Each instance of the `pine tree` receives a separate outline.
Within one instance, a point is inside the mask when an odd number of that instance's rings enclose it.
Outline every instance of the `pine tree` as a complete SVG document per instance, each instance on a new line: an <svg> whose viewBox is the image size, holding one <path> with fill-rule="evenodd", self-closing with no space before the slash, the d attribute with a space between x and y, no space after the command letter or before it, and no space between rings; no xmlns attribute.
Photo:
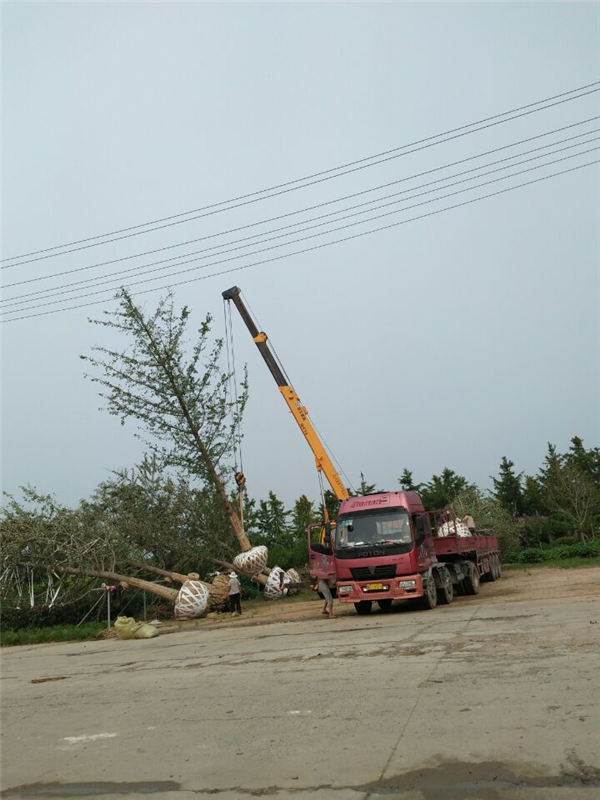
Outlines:
<svg viewBox="0 0 600 800"><path fill-rule="evenodd" d="M378 491L376 488L376 484L368 484L363 473L360 473L361 481L359 488L356 493L359 495L367 495Z"/></svg>
<svg viewBox="0 0 600 800"><path fill-rule="evenodd" d="M515 517L521 516L523 512L522 473L516 474L513 469L515 463L503 456L500 463L499 473L498 478L492 477L494 489L492 493L502 507Z"/></svg>
<svg viewBox="0 0 600 800"><path fill-rule="evenodd" d="M404 467L402 474L398 480L400 486L403 491L416 491L420 492L423 484L418 484L414 483L412 471Z"/></svg>
<svg viewBox="0 0 600 800"><path fill-rule="evenodd" d="M459 493L472 486L464 476L460 476L454 470L445 467L440 475L433 475L431 479L421 488L421 495L425 508L431 510L445 507L451 504L454 499Z"/></svg>

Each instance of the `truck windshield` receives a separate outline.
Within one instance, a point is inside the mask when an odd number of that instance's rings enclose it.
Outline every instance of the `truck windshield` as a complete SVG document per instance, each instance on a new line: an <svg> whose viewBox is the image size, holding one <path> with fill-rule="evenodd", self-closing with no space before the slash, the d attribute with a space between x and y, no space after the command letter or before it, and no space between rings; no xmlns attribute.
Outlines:
<svg viewBox="0 0 600 800"><path fill-rule="evenodd" d="M403 545L402 552L408 552L412 546L412 538L408 513L404 508L379 510L358 514L338 517L335 534L335 544L336 550L341 550L362 547L368 545L393 546Z"/></svg>

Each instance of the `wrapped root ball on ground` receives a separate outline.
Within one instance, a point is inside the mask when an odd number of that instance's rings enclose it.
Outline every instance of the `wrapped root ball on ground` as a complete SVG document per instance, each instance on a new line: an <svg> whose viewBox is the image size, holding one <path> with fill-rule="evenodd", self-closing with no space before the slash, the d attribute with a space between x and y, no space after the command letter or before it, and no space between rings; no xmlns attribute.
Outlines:
<svg viewBox="0 0 600 800"><path fill-rule="evenodd" d="M260 573L266 567L268 558L268 551L267 547L263 545L259 545L251 548L250 550L239 554L233 559L233 564L237 572L251 577Z"/></svg>
<svg viewBox="0 0 600 800"><path fill-rule="evenodd" d="M265 599L273 600L281 598L283 595L285 572L280 567L276 566L271 569L271 570L264 588L264 593Z"/></svg>
<svg viewBox="0 0 600 800"><path fill-rule="evenodd" d="M288 590L288 594L294 594L299 592L299 588L293 585L301 583L301 579L299 574L294 568L290 568L285 574L284 581L284 585L286 585Z"/></svg>
<svg viewBox="0 0 600 800"><path fill-rule="evenodd" d="M220 574L215 576L211 584L209 603L210 610L221 610L227 606L229 594L229 576L224 574Z"/></svg>
<svg viewBox="0 0 600 800"><path fill-rule="evenodd" d="M202 616L207 610L209 598L209 591L205 585L198 581L189 580L185 582L178 593L175 605L175 618L179 620L192 619Z"/></svg>

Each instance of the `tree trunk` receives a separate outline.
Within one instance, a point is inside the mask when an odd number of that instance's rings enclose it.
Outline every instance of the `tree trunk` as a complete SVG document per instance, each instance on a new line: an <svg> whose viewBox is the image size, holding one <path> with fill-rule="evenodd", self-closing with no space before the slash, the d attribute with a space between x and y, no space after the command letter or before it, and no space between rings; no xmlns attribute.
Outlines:
<svg viewBox="0 0 600 800"><path fill-rule="evenodd" d="M132 566L138 569L150 572L154 574L163 576L175 582L183 584L189 580L194 580L204 584L210 592L211 584L201 580L197 577L193 577L172 571L167 570L151 565L129 559L128 563Z"/></svg>
<svg viewBox="0 0 600 800"><path fill-rule="evenodd" d="M52 569L58 572L93 577L97 577L133 586L141 590L149 592L169 601L175 604L178 594L178 590L156 584L145 580L108 571L104 571L81 568L58 566L54 566ZM38 566L30 564L26 566Z"/></svg>

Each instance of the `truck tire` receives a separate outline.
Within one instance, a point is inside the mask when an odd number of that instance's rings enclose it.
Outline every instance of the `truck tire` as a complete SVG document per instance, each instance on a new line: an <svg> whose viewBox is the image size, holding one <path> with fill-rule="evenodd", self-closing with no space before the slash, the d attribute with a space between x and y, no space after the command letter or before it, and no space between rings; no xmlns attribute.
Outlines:
<svg viewBox="0 0 600 800"><path fill-rule="evenodd" d="M496 568L496 576L499 580L502 576L502 567L499 554L495 554L494 556Z"/></svg>
<svg viewBox="0 0 600 800"><path fill-rule="evenodd" d="M422 599L422 609L429 610L435 608L437 605L437 588L433 576L432 576L424 582L425 592Z"/></svg>
<svg viewBox="0 0 600 800"><path fill-rule="evenodd" d="M387 598L389 599L386 599L378 600L377 603L382 612L388 612L391 610L392 606L392 599Z"/></svg>
<svg viewBox="0 0 600 800"><path fill-rule="evenodd" d="M489 565L490 569L486 576L486 580L490 582L494 582L498 579L495 561L495 557L493 554L489 556Z"/></svg>
<svg viewBox="0 0 600 800"><path fill-rule="evenodd" d="M454 596L454 588L452 582L451 575L446 571L446 581L444 585L445 586L437 587L437 596L439 604L446 605L452 603Z"/></svg>
<svg viewBox="0 0 600 800"><path fill-rule="evenodd" d="M370 613L372 609L372 601L361 601L354 604L357 614L361 615L365 615Z"/></svg>
<svg viewBox="0 0 600 800"><path fill-rule="evenodd" d="M469 570L467 575L463 580L464 589L467 595L475 595L479 593L480 585L480 580L477 566L472 562L469 566Z"/></svg>

